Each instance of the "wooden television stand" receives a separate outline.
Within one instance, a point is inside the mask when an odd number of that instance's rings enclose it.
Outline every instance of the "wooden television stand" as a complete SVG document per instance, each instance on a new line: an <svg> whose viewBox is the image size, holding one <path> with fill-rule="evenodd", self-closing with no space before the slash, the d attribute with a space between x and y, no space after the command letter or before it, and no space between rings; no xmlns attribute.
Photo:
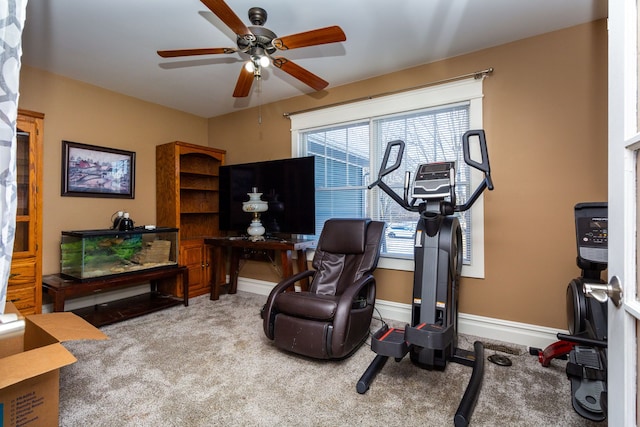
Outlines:
<svg viewBox="0 0 640 427"><path fill-rule="evenodd" d="M151 291L148 293L79 309L72 311L94 325L101 326L117 322L181 304L188 307L188 269L184 266L171 267L130 273L86 281L65 278L58 274L43 276L43 290L53 298L53 312L64 311L65 299L90 295L149 282ZM178 299L169 295L159 293L157 285L160 279L178 276L181 276L184 291L183 299Z"/></svg>
<svg viewBox="0 0 640 427"><path fill-rule="evenodd" d="M210 299L215 300L220 299L221 287L227 285L229 294L236 294L240 259L245 255L250 256L253 251L279 251L282 265L282 279L289 277L293 274L292 252L296 251L297 257L296 261L299 272L307 270L307 263L306 252L315 242L314 240L296 239L270 239L253 241L247 238L237 237L213 237L205 239L205 243L214 247L211 263L214 269L212 276ZM222 248L230 248L229 273L230 279L228 285L218 282L219 272L224 270L225 257L222 252ZM302 284L305 291L309 283L307 278Z"/></svg>

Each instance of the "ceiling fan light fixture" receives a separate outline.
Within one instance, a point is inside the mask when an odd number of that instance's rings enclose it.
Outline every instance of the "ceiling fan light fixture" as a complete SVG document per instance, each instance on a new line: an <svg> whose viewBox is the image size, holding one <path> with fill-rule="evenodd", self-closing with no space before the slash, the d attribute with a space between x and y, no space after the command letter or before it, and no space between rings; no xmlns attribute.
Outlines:
<svg viewBox="0 0 640 427"><path fill-rule="evenodd" d="M259 58L258 62L260 66L265 68L269 66L271 62L268 56L264 55Z"/></svg>
<svg viewBox="0 0 640 427"><path fill-rule="evenodd" d="M256 68L253 62L253 60L250 60L246 62L244 66L247 71L252 73L254 72Z"/></svg>

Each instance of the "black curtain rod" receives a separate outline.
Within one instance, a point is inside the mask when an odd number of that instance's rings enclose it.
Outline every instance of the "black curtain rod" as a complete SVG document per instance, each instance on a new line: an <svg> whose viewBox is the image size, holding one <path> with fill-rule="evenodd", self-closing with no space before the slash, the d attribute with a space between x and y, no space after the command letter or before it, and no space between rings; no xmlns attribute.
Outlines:
<svg viewBox="0 0 640 427"><path fill-rule="evenodd" d="M428 87L440 84L447 83L472 77L477 80L485 77L489 75L495 70L492 66L487 69L436 81L421 85L399 90L382 93L340 102L293 112L286 112L282 115L287 118L293 115L314 111L326 108L329 108L372 99L396 94Z"/></svg>

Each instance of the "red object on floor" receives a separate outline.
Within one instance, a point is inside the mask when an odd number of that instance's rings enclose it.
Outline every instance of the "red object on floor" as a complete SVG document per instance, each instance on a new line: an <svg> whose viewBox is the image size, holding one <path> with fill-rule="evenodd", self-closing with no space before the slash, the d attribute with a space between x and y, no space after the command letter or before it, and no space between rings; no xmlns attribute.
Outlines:
<svg viewBox="0 0 640 427"><path fill-rule="evenodd" d="M543 351L538 351L538 357L539 361L544 367L548 367L553 359L566 355L571 352L576 343L563 340L561 340L547 346Z"/></svg>

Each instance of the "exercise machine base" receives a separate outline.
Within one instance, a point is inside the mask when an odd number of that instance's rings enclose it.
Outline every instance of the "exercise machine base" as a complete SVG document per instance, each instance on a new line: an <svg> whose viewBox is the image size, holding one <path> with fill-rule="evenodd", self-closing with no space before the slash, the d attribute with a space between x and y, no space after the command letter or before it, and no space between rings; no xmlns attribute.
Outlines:
<svg viewBox="0 0 640 427"><path fill-rule="evenodd" d="M365 372L357 382L356 389L359 394L364 394L369 388L375 378L385 365L388 359L392 357L399 363L406 354L418 348L406 340L408 330L410 336L419 328L424 329L423 324L415 328L407 327L407 329L390 328L385 325L373 335L371 346L372 350L377 354ZM467 426L478 399L484 373L484 345L477 340L474 344L474 351L454 348L452 353L446 360L466 366L472 367L472 373L454 417L454 426L459 427ZM434 334L427 333L424 339L441 347L443 346L437 339L433 339ZM420 364L412 360L416 365L429 370L433 366Z"/></svg>

